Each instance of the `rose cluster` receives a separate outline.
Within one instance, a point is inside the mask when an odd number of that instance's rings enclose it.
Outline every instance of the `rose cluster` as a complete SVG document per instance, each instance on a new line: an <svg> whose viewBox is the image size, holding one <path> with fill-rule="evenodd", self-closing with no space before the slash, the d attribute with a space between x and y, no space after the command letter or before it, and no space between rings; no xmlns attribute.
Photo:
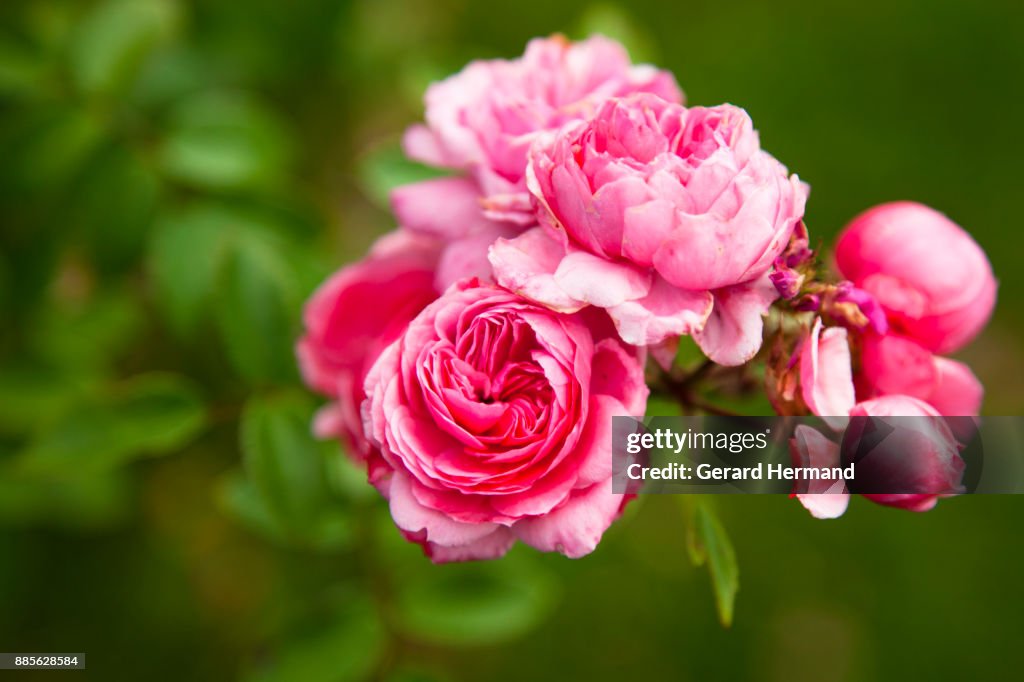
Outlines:
<svg viewBox="0 0 1024 682"><path fill-rule="evenodd" d="M630 498L611 493L611 416L645 414L648 392L644 369L648 354L667 367L680 336L689 335L714 364L732 367L758 359L768 333L787 350L784 362L770 369L768 390L782 414L823 414L840 430L850 414L901 411L931 415L974 415L980 407L981 385L966 366L938 355L956 350L981 329L994 303L995 283L983 253L963 231L938 213L910 203L879 207L854 220L838 243L835 262L845 281L828 283L816 271L803 218L809 187L762 147L749 115L736 106L687 107L671 73L632 63L622 46L601 36L575 43L558 36L531 41L519 59L476 62L427 90L425 122L408 129L403 145L409 158L450 171L447 176L397 188L391 202L399 227L376 244L366 258L337 272L318 289L307 304L298 357L307 385L330 399L313 424L318 436L342 439L384 497L399 530L438 562L499 557L518 539L539 549L579 557L592 551ZM817 432L802 435L793 451L806 458L832 457L838 445ZM764 325L770 309L794 319L805 332L794 338ZM921 510L928 501L878 500ZM934 456L953 473L953 455L945 450Z"/></svg>

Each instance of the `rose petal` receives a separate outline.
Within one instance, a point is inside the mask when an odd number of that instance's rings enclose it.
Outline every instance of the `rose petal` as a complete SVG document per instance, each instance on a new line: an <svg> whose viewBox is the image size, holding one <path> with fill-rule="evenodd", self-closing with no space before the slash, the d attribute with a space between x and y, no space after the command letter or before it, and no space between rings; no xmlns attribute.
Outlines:
<svg viewBox="0 0 1024 682"><path fill-rule="evenodd" d="M581 251L577 251L569 254L561 260L554 274L554 279L558 286L571 297L579 301L606 308L644 297L651 289L651 274L635 267L619 262L615 262Z"/></svg>
<svg viewBox="0 0 1024 682"><path fill-rule="evenodd" d="M489 249L488 258L494 270L494 276L498 284L529 299L540 303L560 312L575 312L584 307L586 303L572 297L560 287L554 276L559 264L566 254L563 246L548 235L543 228L535 227L512 239L498 239Z"/></svg>
<svg viewBox="0 0 1024 682"><path fill-rule="evenodd" d="M656 275L648 295L637 300L627 301L608 309L608 313L613 320L620 336L626 343L643 346L664 342L668 338L697 333L705 324L712 311L713 299L710 292L694 292L675 287Z"/></svg>
<svg viewBox="0 0 1024 682"><path fill-rule="evenodd" d="M805 425L800 425L795 428L791 449L794 459L794 463L802 467L832 468L840 466L840 449L838 444L833 442L813 428ZM840 517L845 511L849 502L849 495L842 479L819 479L805 482L809 490L795 494L799 501L814 517L824 519Z"/></svg>
<svg viewBox="0 0 1024 682"><path fill-rule="evenodd" d="M557 551L571 558L579 558L594 551L604 532L618 515L624 497L612 493L612 482L610 478L603 483L575 492L565 504L543 516L523 519L512 525L511 530L519 539L541 551Z"/></svg>
<svg viewBox="0 0 1024 682"><path fill-rule="evenodd" d="M714 306L703 328L693 334L693 338L708 357L716 363L729 366L737 366L749 361L759 350L762 343L763 317L779 295L767 273L757 280L713 291Z"/></svg>
<svg viewBox="0 0 1024 682"><path fill-rule="evenodd" d="M400 225L414 231L445 239L465 235L490 222L483 216L478 189L472 181L461 177L443 177L401 186L391 192L391 205Z"/></svg>
<svg viewBox="0 0 1024 682"><path fill-rule="evenodd" d="M839 327L832 327L823 330L821 318L816 318L812 332L803 345L800 357L800 378L802 397L813 413L823 418L830 427L840 431L848 422L848 414L856 402L851 363L851 358L846 329Z"/></svg>

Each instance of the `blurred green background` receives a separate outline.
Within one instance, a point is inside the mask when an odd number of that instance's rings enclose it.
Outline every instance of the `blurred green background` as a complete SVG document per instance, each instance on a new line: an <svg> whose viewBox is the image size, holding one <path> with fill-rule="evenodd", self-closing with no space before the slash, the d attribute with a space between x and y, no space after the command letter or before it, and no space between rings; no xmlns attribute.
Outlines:
<svg viewBox="0 0 1024 682"><path fill-rule="evenodd" d="M840 521L819 522L783 496L718 499L715 506L736 547L741 585L733 627L719 626L707 572L689 564L680 500L655 496L635 502L593 555L577 562L517 547L505 561L482 565L433 567L397 535L381 502L332 446L311 442L307 422L316 403L300 387L291 351L302 301L321 279L393 225L384 201L388 188L418 174L400 159L397 138L420 115L424 86L475 58L519 55L528 38L560 31L579 38L597 30L626 41L634 56L673 70L692 104L731 102L749 110L766 147L813 186L807 217L813 237L826 243L854 213L877 202L908 197L938 207L969 230L989 254L1002 289L990 329L962 354L987 385L986 414L1024 414L1024 236L1020 219L1024 53L1024 8L1017 2L911 0L679 2L328 0L3 0L0 14L0 651L88 653L88 667L76 680L281 680L756 679L760 680L1001 679L1018 677L1024 586L1019 582L1024 501L1008 497L960 497L920 516L856 501Z"/></svg>

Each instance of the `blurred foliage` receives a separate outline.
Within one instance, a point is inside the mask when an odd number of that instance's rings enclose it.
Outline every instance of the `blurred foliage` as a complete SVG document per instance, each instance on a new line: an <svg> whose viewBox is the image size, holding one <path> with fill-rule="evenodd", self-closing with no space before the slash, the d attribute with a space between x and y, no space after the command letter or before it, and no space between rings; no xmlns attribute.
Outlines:
<svg viewBox="0 0 1024 682"><path fill-rule="evenodd" d="M397 136L419 116L423 88L474 58L515 55L536 34L604 32L676 73L691 103L733 102L749 109L767 147L814 186L808 217L813 237L825 241L857 210L880 201L908 197L938 206L970 230L991 256L1002 290L993 326L964 355L986 383L988 413L1022 413L1024 272L1017 263L1024 239L1015 224L1024 99L1016 85L1024 65L1020 3L898 0L822 4L804 0L718 4L432 0L6 0L0 7L0 542L0 637L7 651L87 651L86 679L392 680L610 678L832 679L1010 677L1010 648L1021 637L1017 500L972 498L949 501L923 517L857 503L839 522L818 523L785 498L718 499L722 522L699 500L681 515L677 500L650 497L633 504L593 556L577 563L519 548L497 564L434 567L396 533L383 502L333 444L314 442L307 427L317 403L300 387L292 352L304 299L334 267L357 256L392 223L385 201L390 187L435 173L401 158ZM744 411L767 409L723 394L715 400ZM743 599L733 619L738 567L743 571ZM689 564L706 562L714 590ZM679 362L698 361L684 342Z"/></svg>

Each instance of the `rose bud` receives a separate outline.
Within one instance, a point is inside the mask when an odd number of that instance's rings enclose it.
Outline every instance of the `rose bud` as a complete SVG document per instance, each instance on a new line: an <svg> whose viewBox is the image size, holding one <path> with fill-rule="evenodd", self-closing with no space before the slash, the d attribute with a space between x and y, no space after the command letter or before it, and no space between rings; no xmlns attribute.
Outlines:
<svg viewBox="0 0 1024 682"><path fill-rule="evenodd" d="M777 257L782 253L802 216L808 188L761 148L747 113L730 105L689 109L649 94L607 101L591 121L564 127L558 134L538 139L530 151L527 185L538 203L541 225L512 240L497 240L490 253L497 282L556 310L571 312L589 305L607 309L622 339L634 345L649 345L690 333L708 356L719 364L738 365L750 359L761 346L762 316L779 294L769 277Z"/></svg>
<svg viewBox="0 0 1024 682"><path fill-rule="evenodd" d="M367 433L379 448L388 471L379 488L389 500L393 519L407 539L419 543L435 562L493 558L503 555L517 539L544 551L557 551L573 558L592 552L629 497L612 493L612 415L644 415L648 390L644 382L642 351L619 342L608 319L596 310L568 316L527 301L503 289L469 280L457 284L422 311L380 356L367 376L363 414Z"/></svg>
<svg viewBox="0 0 1024 682"><path fill-rule="evenodd" d="M975 416L979 413L984 392L983 386L968 366L962 363L934 355L912 339L894 334L881 335L867 334L861 339L860 370L857 378L862 394L867 397L901 394L924 400L945 416Z"/></svg>
<svg viewBox="0 0 1024 682"><path fill-rule="evenodd" d="M850 490L880 504L916 511L926 511L934 507L939 498L964 492L961 481L965 465L959 454L960 446L944 418L930 405L913 397L892 395L860 403L852 409L850 421L843 436L840 455L843 468L855 463L855 477L846 483Z"/></svg>
<svg viewBox="0 0 1024 682"><path fill-rule="evenodd" d="M971 340L988 321L994 305L997 285L985 253L965 231L939 212L914 202L897 202L877 206L856 217L843 231L836 245L836 263L841 273L858 287L871 293L886 310L889 324L895 332L916 341L932 353L954 352Z"/></svg>

